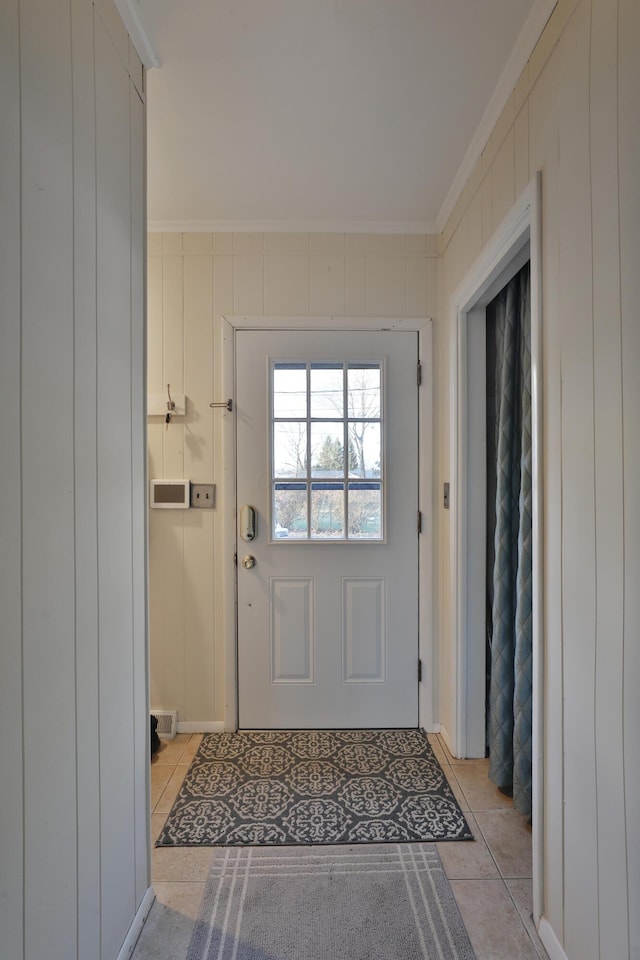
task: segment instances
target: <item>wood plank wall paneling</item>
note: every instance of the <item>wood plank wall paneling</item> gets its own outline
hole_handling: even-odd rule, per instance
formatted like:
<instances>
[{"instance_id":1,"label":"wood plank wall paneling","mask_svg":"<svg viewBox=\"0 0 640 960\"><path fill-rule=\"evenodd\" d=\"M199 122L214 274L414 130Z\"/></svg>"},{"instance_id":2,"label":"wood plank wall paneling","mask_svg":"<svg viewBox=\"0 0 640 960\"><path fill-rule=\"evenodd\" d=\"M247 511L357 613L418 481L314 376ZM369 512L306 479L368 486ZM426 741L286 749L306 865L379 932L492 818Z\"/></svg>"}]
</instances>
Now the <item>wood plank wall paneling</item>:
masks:
<instances>
[{"instance_id":1,"label":"wood plank wall paneling","mask_svg":"<svg viewBox=\"0 0 640 960\"><path fill-rule=\"evenodd\" d=\"M97 252L100 265L97 281L97 349L100 360L97 378L98 534L98 559L100 583L99 624L99 672L101 712L100 728L102 948L105 956L116 956L135 903L134 870L123 872L122 865L135 846L133 778L118 775L122 768L133 771L133 679L131 640L133 611L131 537L132 486L131 427L130 228L129 82L109 37L101 22L97 19L95 37L96 75L96 108ZM117 692L118 709L107 709Z\"/></svg>"},{"instance_id":2,"label":"wood plank wall paneling","mask_svg":"<svg viewBox=\"0 0 640 960\"><path fill-rule=\"evenodd\" d=\"M618 119L610 104L616 101L618 25L604 0L593 0L590 60L590 117L591 213L593 225L594 408L595 412L596 575L597 637L595 692L597 787L597 842L600 951L603 957L628 954L628 905L616 892L626 885L627 869L626 836L620 825L625 821L623 715L620 706L623 700L624 586L624 557L620 546L624 538L623 417L621 362L620 238L618 164Z\"/></svg>"},{"instance_id":3,"label":"wood plank wall paneling","mask_svg":"<svg viewBox=\"0 0 640 960\"><path fill-rule=\"evenodd\" d=\"M640 407L640 323L638 317L640 298L640 272L638 268L638 252L640 248L640 192L638 181L640 166L640 125L638 121L638 104L640 100L640 62L637 51L640 34L640 6L636 0L620 0L618 28L619 57L618 64L619 99L618 104L618 154L620 185L619 202L621 254L620 258L624 517L624 612L623 695L622 704L625 788L625 821L627 848L629 939L632 959L640 955L640 847L640 700L637 680L640 676L640 589L640 450L638 422Z\"/></svg>"},{"instance_id":4,"label":"wood plank wall paneling","mask_svg":"<svg viewBox=\"0 0 640 960\"><path fill-rule=\"evenodd\" d=\"M167 391L167 384L177 393L185 394L184 377L184 316L183 261L182 255L168 254L163 261L163 392ZM183 429L169 429L163 431L163 468L165 478L180 478L183 474Z\"/></svg>"},{"instance_id":5,"label":"wood plank wall paneling","mask_svg":"<svg viewBox=\"0 0 640 960\"><path fill-rule=\"evenodd\" d=\"M76 867L75 640L74 500L73 433L73 204L71 38L69 4L63 0L53 0L44 8L35 0L22 0L20 10L22 149L22 424L23 660L24 774L25 952L31 956L45 956L55 942L60 955L73 956L76 948L77 906ZM57 743L74 744L74 750L52 750L44 718L54 718ZM45 414L55 406L55 423ZM42 800L47 796L47 811L43 817ZM60 875L72 882L58 883Z\"/></svg>"},{"instance_id":6,"label":"wood plank wall paneling","mask_svg":"<svg viewBox=\"0 0 640 960\"><path fill-rule=\"evenodd\" d=\"M148 812L150 805L148 767L149 748L148 697L147 586L147 507L146 428L145 418L141 414L146 408L146 336L144 322L131 324L131 355L130 366L131 388L132 540L132 591L133 605L132 634L133 638L132 663L134 687L134 834L136 838L146 837L148 829ZM146 215L146 122L145 107L139 95L139 85L129 88L130 103L131 235L131 318L144 318L146 311L145 283ZM139 906L149 885L150 867L150 849L138 841L135 845L135 907Z\"/></svg>"},{"instance_id":7,"label":"wood plank wall paneling","mask_svg":"<svg viewBox=\"0 0 640 960\"><path fill-rule=\"evenodd\" d=\"M23 930L22 903L24 875L23 864L23 735L15 719L22 716L23 700L22 688L21 507L22 497L20 439L21 421L20 376L21 358L20 331L21 312L20 267L21 232L20 217L20 128L19 7L18 0L0 4L0 224L0 289L2 293L2 319L0 324L0 401L3 414L0 418L0 488L2 495L0 502L0 607L2 614L0 641L2 664L0 671L0 725L3 731L14 731L0 738L0 770L12 772L2 780L2 820L0 824L0 864L11 864L11 870L0 870L0 928L3 932L0 956L20 958L23 954Z\"/></svg>"},{"instance_id":8,"label":"wood plank wall paneling","mask_svg":"<svg viewBox=\"0 0 640 960\"><path fill-rule=\"evenodd\" d=\"M89 958L99 957L95 933L95 918L100 915L100 803L99 736L98 639L97 439L96 431L97 409L96 273L95 80L93 12L83 0L73 0L72 15L75 201L74 205L75 391L75 489L87 493L75 502L76 599L76 675L84 680L77 687L78 819L78 953Z\"/></svg>"},{"instance_id":9,"label":"wood plank wall paneling","mask_svg":"<svg viewBox=\"0 0 640 960\"><path fill-rule=\"evenodd\" d=\"M149 475L156 478L184 478L204 482L220 482L223 465L219 449L221 413L210 411L209 402L221 398L221 367L213 332L214 317L222 315L365 315L365 303L371 315L422 316L437 305L437 249L431 237L417 236L270 234L152 234L149 238L149 267L148 376L150 393L165 391L167 382L187 396L187 417L173 422L167 430L160 418L150 417L148 429ZM224 653L221 629L221 612L214 602L223 561L217 547L218 511L150 511L150 603L151 701L154 708L179 709L179 722L221 722L224 717Z\"/></svg>"},{"instance_id":10,"label":"wood plank wall paneling","mask_svg":"<svg viewBox=\"0 0 640 960\"><path fill-rule=\"evenodd\" d=\"M495 158L491 166L490 178L491 188L491 213L492 229L496 228L509 211L515 202L516 197L515 188L515 136L513 126L511 126L496 153Z\"/></svg>"},{"instance_id":11,"label":"wood plank wall paneling","mask_svg":"<svg viewBox=\"0 0 640 960\"><path fill-rule=\"evenodd\" d=\"M584 844L584 836L595 834L597 813L597 779L595 749L594 691L596 671L595 538L593 347L592 246L590 205L589 126L589 55L590 5L582 3L568 25L559 43L558 125L559 129L559 243L561 255L560 320L563 515L562 570L563 603L562 630L565 662L564 685L564 735L567 746L564 765L565 805L572 815L565 817L565 947L569 956L593 957L599 937L597 844Z\"/></svg>"},{"instance_id":12,"label":"wood plank wall paneling","mask_svg":"<svg viewBox=\"0 0 640 960\"><path fill-rule=\"evenodd\" d=\"M146 659L144 345L144 106L129 77L130 46L111 0L99 0L99 10L109 23L108 33L93 0L18 0L1 5L0 14L0 204L0 283L4 308L0 328L0 436L2 664L0 672L1 766L12 775L3 778L0 865L0 960L40 957L91 960L116 957L149 884Z\"/></svg>"},{"instance_id":13,"label":"wood plank wall paneling","mask_svg":"<svg viewBox=\"0 0 640 960\"><path fill-rule=\"evenodd\" d=\"M195 481L209 482L214 475L213 440L213 417L208 406L214 394L213 365L213 277L212 234L202 234L183 237L185 250L202 250L202 254L184 256L184 369L185 383L193 384L188 397L189 406L184 423L184 475ZM184 554L185 714L192 717L211 717L215 708L214 655L210 640L215 612L212 569L214 513L209 510L188 512L184 519Z\"/></svg>"},{"instance_id":14,"label":"wood plank wall paneling","mask_svg":"<svg viewBox=\"0 0 640 960\"><path fill-rule=\"evenodd\" d=\"M543 73L537 80L528 100L529 116L530 171L542 170L542 221L545 226L542 260L543 367L542 371L543 435L543 509L545 530L562 531L562 419L557 414L561 404L560 333L559 289L560 285L558 174L559 142L557 104L558 71L559 59L556 48ZM562 577L548 575L544 584L544 657L547 688L544 715L544 751L549 758L562 740L563 718L563 650L561 629L562 617ZM557 859L546 857L544 861L545 914L561 941L563 934L563 874L557 868ZM545 809L556 811L562 808L563 775L561 764L550 764L545 768L544 787ZM563 842L563 818L556 813L545 820L547 846L549 850L561 851Z\"/></svg>"},{"instance_id":15,"label":"wood plank wall paneling","mask_svg":"<svg viewBox=\"0 0 640 960\"><path fill-rule=\"evenodd\" d=\"M640 627L640 446L637 441L640 413L640 326L637 321L640 286L637 251L640 247L640 126L637 122L640 80L637 46L640 35L640 7L632 0L560 0L514 93L515 179L517 191L527 175L542 170L543 276L543 413L545 612L545 916L570 960L630 960L640 954L640 811L640 753L638 749L640 654L637 638ZM447 324L449 297L462 278L481 218L484 243L504 209L503 186L511 182L505 150L511 158L508 123L499 123L486 159L472 176L466 199L445 229L440 292L442 319ZM444 408L439 416L441 471L447 472L447 414ZM441 636L446 634L447 567L440 563ZM446 552L449 533L446 522L440 524L440 561ZM498 184L499 197L489 191L487 183Z\"/></svg>"},{"instance_id":16,"label":"wood plank wall paneling","mask_svg":"<svg viewBox=\"0 0 640 960\"><path fill-rule=\"evenodd\" d=\"M164 380L162 326L163 322L163 263L162 254L157 255L149 249L149 253L147 269L147 307L148 311L147 332L148 353L147 372L147 389L149 394L163 394L166 387Z\"/></svg>"}]
</instances>

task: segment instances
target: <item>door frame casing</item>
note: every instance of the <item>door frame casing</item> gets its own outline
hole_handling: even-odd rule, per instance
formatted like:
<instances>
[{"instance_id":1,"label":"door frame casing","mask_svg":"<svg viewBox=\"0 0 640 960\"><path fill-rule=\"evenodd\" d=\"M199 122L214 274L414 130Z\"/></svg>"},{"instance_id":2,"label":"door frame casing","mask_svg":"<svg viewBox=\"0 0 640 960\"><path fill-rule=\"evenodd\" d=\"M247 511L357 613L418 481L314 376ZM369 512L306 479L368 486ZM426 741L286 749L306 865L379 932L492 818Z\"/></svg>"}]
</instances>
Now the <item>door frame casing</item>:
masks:
<instances>
[{"instance_id":1,"label":"door frame casing","mask_svg":"<svg viewBox=\"0 0 640 960\"><path fill-rule=\"evenodd\" d=\"M479 614L484 624L484 584L476 582L481 573L484 581L486 536L486 505L480 503L483 487L478 495L469 479L484 468L486 481L486 454L478 440L477 431L486 429L477 415L478 406L484 409L485 399L474 391L484 389L484 356L483 352L485 307L527 259L531 265L532 492L532 625L533 663L532 795L534 916L537 924L543 912L543 715L544 709L543 614L542 329L541 173L536 173L450 299L450 314L453 318L450 347L452 507L450 548L451 604L449 612L454 643L455 673L454 705L451 715L452 729L441 729L451 751L457 757L484 755L479 753L477 731L484 740L485 650L473 642L470 625Z\"/></svg>"},{"instance_id":2,"label":"door frame casing","mask_svg":"<svg viewBox=\"0 0 640 960\"><path fill-rule=\"evenodd\" d=\"M218 368L215 380L221 384L222 395L215 400L235 399L235 339L237 330L278 330L328 332L335 330L356 332L403 331L416 333L418 337L418 359L422 367L422 385L418 391L418 507L422 515L422 531L418 539L419 561L418 597L418 655L423 665L423 679L418 685L418 723L428 732L436 730L437 676L434 643L433 566L434 495L432 465L433 412L432 341L432 321L428 318L279 317L256 317L223 315L215 318L214 341L218 346ZM237 574L236 561L236 446L234 411L222 413L220 456L222 465L216 499L220 509L222 534L216 551L215 568L221 572L214 585L216 609L221 611L221 627L224 650L224 730L231 732L238 730Z\"/></svg>"}]
</instances>

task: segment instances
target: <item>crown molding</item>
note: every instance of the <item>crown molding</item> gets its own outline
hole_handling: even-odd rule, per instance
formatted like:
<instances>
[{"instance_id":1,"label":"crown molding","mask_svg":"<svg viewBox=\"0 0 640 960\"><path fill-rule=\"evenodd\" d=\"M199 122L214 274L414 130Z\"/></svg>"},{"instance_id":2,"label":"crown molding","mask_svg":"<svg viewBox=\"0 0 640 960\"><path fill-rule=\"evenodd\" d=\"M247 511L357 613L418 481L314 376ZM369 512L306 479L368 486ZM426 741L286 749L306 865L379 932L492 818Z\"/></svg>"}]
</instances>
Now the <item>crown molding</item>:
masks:
<instances>
[{"instance_id":1,"label":"crown molding","mask_svg":"<svg viewBox=\"0 0 640 960\"><path fill-rule=\"evenodd\" d=\"M147 70L152 68L161 66L161 60L154 46L145 23L137 0L113 0L116 6L129 35L144 66Z\"/></svg>"},{"instance_id":2,"label":"crown molding","mask_svg":"<svg viewBox=\"0 0 640 960\"><path fill-rule=\"evenodd\" d=\"M152 233L169 233L173 232L196 233L200 232L213 233L245 232L266 233L314 233L436 235L440 232L437 225L431 222L343 221L295 221L285 220L243 221L220 220L172 221L148 220L147 230Z\"/></svg>"},{"instance_id":3,"label":"crown molding","mask_svg":"<svg viewBox=\"0 0 640 960\"><path fill-rule=\"evenodd\" d=\"M536 0L532 7L514 46L496 87L445 198L436 220L437 232L442 233L451 214L499 118L553 11L559 0Z\"/></svg>"}]
</instances>

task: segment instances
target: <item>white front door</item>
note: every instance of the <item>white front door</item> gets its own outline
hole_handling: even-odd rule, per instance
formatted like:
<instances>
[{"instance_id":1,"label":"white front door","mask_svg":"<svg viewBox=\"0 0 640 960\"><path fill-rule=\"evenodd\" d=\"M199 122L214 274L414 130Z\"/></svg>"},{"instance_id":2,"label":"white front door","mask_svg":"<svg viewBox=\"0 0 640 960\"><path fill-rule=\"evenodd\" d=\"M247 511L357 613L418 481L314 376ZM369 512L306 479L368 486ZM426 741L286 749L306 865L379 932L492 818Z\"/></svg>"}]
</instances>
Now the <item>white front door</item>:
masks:
<instances>
[{"instance_id":1,"label":"white front door","mask_svg":"<svg viewBox=\"0 0 640 960\"><path fill-rule=\"evenodd\" d=\"M418 470L417 333L404 332L238 331L236 335L236 371L239 726L245 728L415 727L418 723Z\"/></svg>"}]
</instances>

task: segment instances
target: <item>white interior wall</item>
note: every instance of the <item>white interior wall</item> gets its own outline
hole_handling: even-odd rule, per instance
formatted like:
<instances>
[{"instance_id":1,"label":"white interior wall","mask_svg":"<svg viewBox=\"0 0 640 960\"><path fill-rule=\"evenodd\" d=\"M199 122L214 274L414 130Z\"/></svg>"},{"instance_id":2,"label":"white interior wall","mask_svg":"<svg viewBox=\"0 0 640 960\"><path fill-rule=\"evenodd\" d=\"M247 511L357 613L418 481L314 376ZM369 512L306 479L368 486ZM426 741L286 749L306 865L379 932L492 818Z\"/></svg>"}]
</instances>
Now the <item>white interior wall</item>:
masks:
<instances>
[{"instance_id":1,"label":"white interior wall","mask_svg":"<svg viewBox=\"0 0 640 960\"><path fill-rule=\"evenodd\" d=\"M545 892L543 933L553 956L579 960L640 957L640 857L638 791L640 764L637 752L640 606L637 585L640 574L640 457L637 439L640 416L640 335L636 317L640 282L636 265L640 239L640 136L637 120L640 74L635 48L640 37L640 7L632 0L560 0L443 233L439 319L435 325L438 414L438 481L447 480L451 462L448 394L450 299L454 291L533 174L542 170L544 622L545 646L544 878ZM449 513L441 511L439 528L440 638L449 636ZM453 650L441 644L441 719L450 724L454 703Z\"/></svg>"},{"instance_id":2,"label":"white interior wall","mask_svg":"<svg viewBox=\"0 0 640 960\"><path fill-rule=\"evenodd\" d=\"M149 417L149 477L221 483L223 410L211 410L208 403L228 399L222 394L221 359L214 343L214 317L224 316L266 316L425 317L437 309L437 242L436 237L333 234L169 233L149 235L149 329L148 334L149 394L164 393L169 382L173 393L187 396L187 416L166 427L161 417ZM150 510L150 599L151 699L153 708L178 709L182 729L221 728L225 717L221 574L221 503L213 510Z\"/></svg>"},{"instance_id":3,"label":"white interior wall","mask_svg":"<svg viewBox=\"0 0 640 960\"><path fill-rule=\"evenodd\" d=\"M53 960L115 960L141 904L149 898L144 471L144 102L142 66L110 0L10 0L0 5L0 222L2 317L0 328L0 531L0 607L2 611L0 689L2 800L0 807L0 953L2 960L43 957Z\"/></svg>"}]
</instances>

